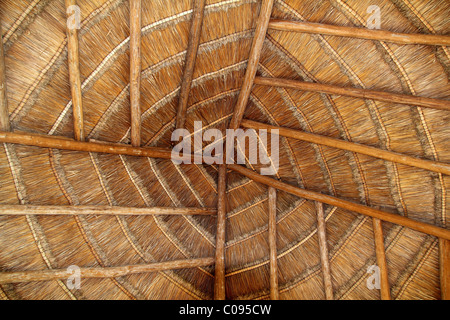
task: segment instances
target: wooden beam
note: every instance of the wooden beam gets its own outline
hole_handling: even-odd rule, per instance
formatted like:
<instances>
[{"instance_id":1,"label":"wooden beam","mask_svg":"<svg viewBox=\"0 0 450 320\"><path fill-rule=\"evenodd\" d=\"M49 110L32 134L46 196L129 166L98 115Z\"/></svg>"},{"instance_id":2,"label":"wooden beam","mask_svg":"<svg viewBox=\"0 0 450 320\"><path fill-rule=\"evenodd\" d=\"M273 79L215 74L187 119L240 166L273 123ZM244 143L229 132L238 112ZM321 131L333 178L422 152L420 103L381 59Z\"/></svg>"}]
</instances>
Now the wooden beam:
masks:
<instances>
[{"instance_id":1,"label":"wooden beam","mask_svg":"<svg viewBox=\"0 0 450 320\"><path fill-rule=\"evenodd\" d=\"M277 180L259 174L242 166L234 164L227 164L228 168L249 178L256 182L273 187L277 189L297 196L302 198L320 202L372 217L406 227L410 228L417 231L445 239L450 240L450 230L445 229L426 223L415 220L395 214L383 211L359 204L331 196L312 191L305 190Z\"/></svg>"},{"instance_id":2,"label":"wooden beam","mask_svg":"<svg viewBox=\"0 0 450 320\"><path fill-rule=\"evenodd\" d=\"M258 19L249 59L247 68L240 93L234 110L234 114L230 124L230 129L237 129L240 127L240 123L243 117L253 85L260 58L261 52L266 35L269 22L272 11L274 0L263 0L261 6L260 14Z\"/></svg>"},{"instance_id":3,"label":"wooden beam","mask_svg":"<svg viewBox=\"0 0 450 320\"><path fill-rule=\"evenodd\" d=\"M225 164L219 165L218 192L217 227L216 244L215 271L214 296L214 300L226 300L225 279L225 254L226 232L226 174L227 168Z\"/></svg>"},{"instance_id":4,"label":"wooden beam","mask_svg":"<svg viewBox=\"0 0 450 320\"><path fill-rule=\"evenodd\" d=\"M324 213L323 204L316 201L315 204L316 206L318 226L318 234L320 254L325 291L325 296L327 300L334 300L333 286L332 285L331 274L329 262L329 257L327 241L326 234L326 229Z\"/></svg>"},{"instance_id":5,"label":"wooden beam","mask_svg":"<svg viewBox=\"0 0 450 320\"><path fill-rule=\"evenodd\" d=\"M363 154L388 161L402 164L423 169L448 175L450 175L450 164L430 160L426 160L406 155L359 144L342 140L305 132L298 130L282 127L278 127L253 121L244 119L242 122L242 126L246 128L253 129L279 130L279 135L290 138L296 139L326 146Z\"/></svg>"},{"instance_id":6,"label":"wooden beam","mask_svg":"<svg viewBox=\"0 0 450 320\"><path fill-rule=\"evenodd\" d=\"M18 215L97 215L119 215L123 216L146 215L213 215L217 214L217 210L213 208L188 207L184 208L174 207L149 207L145 208L129 207L105 206L46 206L24 205L0 205L0 216L5 215L17 216Z\"/></svg>"},{"instance_id":7,"label":"wooden beam","mask_svg":"<svg viewBox=\"0 0 450 320\"><path fill-rule=\"evenodd\" d=\"M268 28L275 30L299 32L307 33L357 38L371 40L377 40L387 42L391 42L399 44L405 44L409 45L413 44L450 46L450 36L443 35L423 34L413 34L399 33L382 30L375 30L364 28L337 26L325 24L306 22L275 20L271 20Z\"/></svg>"},{"instance_id":8,"label":"wooden beam","mask_svg":"<svg viewBox=\"0 0 450 320\"><path fill-rule=\"evenodd\" d=\"M280 87L288 88L298 90L324 93L329 94L346 96L364 99L368 99L388 102L394 104L400 104L412 106L417 106L441 110L445 110L450 111L450 101L448 100L436 99L424 97L400 94L371 90L357 88L345 87L316 83L285 79L275 78L255 77L255 84L260 85Z\"/></svg>"},{"instance_id":9,"label":"wooden beam","mask_svg":"<svg viewBox=\"0 0 450 320\"><path fill-rule=\"evenodd\" d=\"M80 268L81 278L112 278L141 273L148 273L169 270L191 268L202 267L212 265L214 264L214 258L201 258L199 259L179 260L140 265L133 265L117 267L91 268ZM23 282L46 281L67 279L74 274L68 270L62 269L56 270L31 271L15 272L4 272L0 273L0 284L19 283Z\"/></svg>"},{"instance_id":10,"label":"wooden beam","mask_svg":"<svg viewBox=\"0 0 450 320\"><path fill-rule=\"evenodd\" d=\"M440 271L441 297L442 300L450 300L450 241L445 239L439 238L439 249Z\"/></svg>"},{"instance_id":11,"label":"wooden beam","mask_svg":"<svg viewBox=\"0 0 450 320\"><path fill-rule=\"evenodd\" d=\"M277 234L276 226L277 206L276 202L277 200L277 191L275 188L269 187L268 194L269 192L269 225L268 229L269 237L270 259L270 300L279 300L278 272L277 259L277 244L276 240Z\"/></svg>"},{"instance_id":12,"label":"wooden beam","mask_svg":"<svg viewBox=\"0 0 450 320\"><path fill-rule=\"evenodd\" d=\"M185 64L182 82L181 84L176 121L176 129L185 128L186 116L189 95L191 87L200 40L203 20L204 14L205 0L194 0L193 13L188 44Z\"/></svg>"},{"instance_id":13,"label":"wooden beam","mask_svg":"<svg viewBox=\"0 0 450 320\"><path fill-rule=\"evenodd\" d=\"M141 26L142 22L141 13L141 0L130 0L130 98L131 120L131 143L133 147L141 147L141 112L140 101L141 79L141 72L142 68L141 63Z\"/></svg>"},{"instance_id":14,"label":"wooden beam","mask_svg":"<svg viewBox=\"0 0 450 320\"><path fill-rule=\"evenodd\" d=\"M391 300L390 288L388 276L388 271L386 257L385 252L384 239L381 220L377 219L378 218L373 218L373 224L375 244L376 253L377 265L380 269L380 280L381 300Z\"/></svg>"},{"instance_id":15,"label":"wooden beam","mask_svg":"<svg viewBox=\"0 0 450 320\"><path fill-rule=\"evenodd\" d=\"M2 31L1 22L0 24L0 131L9 131L11 130L9 118L9 113L7 99L7 92L6 73L3 44Z\"/></svg>"},{"instance_id":16,"label":"wooden beam","mask_svg":"<svg viewBox=\"0 0 450 320\"><path fill-rule=\"evenodd\" d=\"M79 62L79 49L78 30L76 25L70 25L68 22L67 26L68 48L68 63L72 102L73 113L74 133L75 140L80 141L85 141L82 95ZM67 18L69 19L73 13L68 8L76 5L76 0L65 0L65 2L67 13Z\"/></svg>"}]
</instances>

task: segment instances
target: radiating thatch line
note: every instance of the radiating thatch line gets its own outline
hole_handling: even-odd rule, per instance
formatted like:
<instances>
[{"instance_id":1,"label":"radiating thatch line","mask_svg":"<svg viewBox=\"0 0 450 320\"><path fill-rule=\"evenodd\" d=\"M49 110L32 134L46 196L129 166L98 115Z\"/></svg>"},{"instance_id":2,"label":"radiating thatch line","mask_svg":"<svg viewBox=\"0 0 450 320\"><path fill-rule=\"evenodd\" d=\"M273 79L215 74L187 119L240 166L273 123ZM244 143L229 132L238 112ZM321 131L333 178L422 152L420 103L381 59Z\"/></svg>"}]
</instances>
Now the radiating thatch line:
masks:
<instances>
[{"instance_id":1,"label":"radiating thatch line","mask_svg":"<svg viewBox=\"0 0 450 320\"><path fill-rule=\"evenodd\" d=\"M2 286L0 286L0 300L10 300L6 293L3 290Z\"/></svg>"},{"instance_id":2,"label":"radiating thatch line","mask_svg":"<svg viewBox=\"0 0 450 320\"><path fill-rule=\"evenodd\" d=\"M199 51L199 55L206 52L219 48L229 43L240 41L240 40L250 38L252 30L244 30L244 31L225 36L217 39L200 44ZM92 137L95 138L100 130L104 127L111 115L119 108L121 103L128 97L129 91L129 84L126 85L112 103L111 103L103 114L101 118L94 127L88 137ZM181 64L186 54L186 51L182 51L163 60L153 65L142 71L142 79L147 79L163 69L177 64ZM152 142L151 140L145 144L149 146Z\"/></svg>"},{"instance_id":3,"label":"radiating thatch line","mask_svg":"<svg viewBox=\"0 0 450 320\"><path fill-rule=\"evenodd\" d=\"M62 43L60 44L55 53L45 67L41 71L38 76L32 84L27 90L24 96L21 100L19 104L11 114L11 120L12 124L16 124L20 122L23 116L25 116L37 100L40 94L46 87L53 77L53 76L59 69L64 62L65 58L63 54L67 55L67 38L66 36ZM81 22L80 36L86 33L95 23L108 16L109 12L115 9L118 5L125 0L110 0L92 12L86 19Z\"/></svg>"},{"instance_id":4,"label":"radiating thatch line","mask_svg":"<svg viewBox=\"0 0 450 320\"><path fill-rule=\"evenodd\" d=\"M306 116L292 98L288 91L284 88L276 88L276 90L280 95L282 99L288 107L293 113L304 131L314 132ZM326 160L325 156L323 152L323 147L319 145L312 145L316 155L316 159L320 167L329 192L333 195L336 195L336 190L333 178L329 167ZM266 68L260 63L259 68L262 75L267 75L272 76L273 74Z\"/></svg>"},{"instance_id":5,"label":"radiating thatch line","mask_svg":"<svg viewBox=\"0 0 450 320\"><path fill-rule=\"evenodd\" d=\"M281 137L282 142L287 152L288 159L291 164L296 177L297 182L299 186L304 187L304 178L299 164L296 157L294 155L293 149L288 139L284 137ZM251 92L249 100L255 104L259 108L261 112L268 116L272 124L278 125L278 123L269 110L259 98Z\"/></svg>"},{"instance_id":6,"label":"radiating thatch line","mask_svg":"<svg viewBox=\"0 0 450 320\"><path fill-rule=\"evenodd\" d=\"M65 171L60 162L61 155L59 150L55 150L49 149L49 158L53 173L61 190L65 196L70 205L79 205L80 202L71 184L67 178ZM96 239L93 235L90 229L89 224L86 219L86 217L78 216L74 216L79 231L98 264L102 267L109 266L111 265L105 253L98 243ZM143 299L142 293L131 285L126 279L120 278L111 278L111 281L125 294L132 300Z\"/></svg>"},{"instance_id":7,"label":"radiating thatch line","mask_svg":"<svg viewBox=\"0 0 450 320\"><path fill-rule=\"evenodd\" d=\"M267 34L267 47L275 52L284 61L299 75L306 81L311 82L318 82L318 80L291 54L279 43L274 38ZM368 187L358 154L354 153L346 152L346 156L348 157L354 181L357 183L361 202L368 205L370 203ZM331 95L327 94L319 94L322 100L330 113L341 136L345 140L352 141L348 128ZM278 48L278 50L273 50L273 48Z\"/></svg>"},{"instance_id":8,"label":"radiating thatch line","mask_svg":"<svg viewBox=\"0 0 450 320\"><path fill-rule=\"evenodd\" d=\"M183 170L180 165L177 165L172 162L172 164L180 175L183 181L189 189L194 196L201 207L205 207L205 204L198 192L194 187L192 183L186 174ZM211 242L212 245L213 243L213 242L210 238Z\"/></svg>"},{"instance_id":9,"label":"radiating thatch line","mask_svg":"<svg viewBox=\"0 0 450 320\"><path fill-rule=\"evenodd\" d=\"M411 110L416 128L417 133L423 149L427 157L431 157L431 155L436 162L438 159L438 155L425 118L422 107L412 107ZM440 216L441 222L445 226L446 220L446 190L442 175L443 174L429 174L431 175L435 191L435 217ZM392 64L387 61L386 62L397 76L400 80L405 90L409 91L412 95L416 95L416 92L406 71L398 59L386 43L382 41L377 41L376 44L379 43L386 52L398 70L398 73L392 66ZM347 16L352 22L364 25L364 19L357 14L348 4L344 3L340 0L332 0L336 2L346 10L351 16ZM408 0L402 0L419 19L423 23L424 23L431 32L435 33L433 28L429 25L416 9L412 5ZM393 166L399 193L405 215L407 215L406 206L401 195L401 191L397 166ZM422 135L426 135L427 143L422 136ZM442 212L439 215L439 205ZM427 142L429 147L432 150L428 150ZM386 59L386 55L382 56ZM347 12L343 11L344 15Z\"/></svg>"},{"instance_id":10,"label":"radiating thatch line","mask_svg":"<svg viewBox=\"0 0 450 320\"><path fill-rule=\"evenodd\" d=\"M404 281L401 287L398 284L391 290L400 291L396 294L392 293L395 295L395 300L399 300L403 295L414 278L419 272L421 268L427 260L427 259L434 249L436 249L438 244L438 239L430 236L427 239L428 245L422 245L420 251L406 269L405 274L400 277L401 278L407 277L406 281ZM411 266L412 268L413 271L411 273Z\"/></svg>"},{"instance_id":11,"label":"radiating thatch line","mask_svg":"<svg viewBox=\"0 0 450 320\"><path fill-rule=\"evenodd\" d=\"M192 83L192 87L195 87L209 80L218 78L224 76L228 75L235 71L239 71L244 69L246 65L247 61L245 60L210 73L208 73L203 75L199 77L194 79ZM175 98L176 98L180 90L179 86L173 90L148 108L142 115L142 121L144 121L156 112ZM124 143L128 141L130 132L130 127L119 142Z\"/></svg>"},{"instance_id":12,"label":"radiating thatch line","mask_svg":"<svg viewBox=\"0 0 450 320\"><path fill-rule=\"evenodd\" d=\"M6 32L3 39L3 43L5 52L7 52L18 38L26 31L29 25L33 23L36 18L45 8L51 0L33 0L23 12L20 16L12 25Z\"/></svg>"},{"instance_id":13,"label":"radiating thatch line","mask_svg":"<svg viewBox=\"0 0 450 320\"><path fill-rule=\"evenodd\" d=\"M143 261L145 263L156 262L155 258L148 252L141 247L136 238L131 231L128 225L126 218L121 216L116 216L117 221L124 235L134 250ZM197 299L199 298L199 295L192 290L190 283L180 277L172 271L159 271L158 273L174 284L184 292ZM99 166L99 162L98 155L90 152L91 159L97 174L102 187L102 189L110 205L117 205L117 201L115 199ZM149 159L150 161L155 159Z\"/></svg>"},{"instance_id":14,"label":"radiating thatch line","mask_svg":"<svg viewBox=\"0 0 450 320\"><path fill-rule=\"evenodd\" d=\"M348 282L335 291L336 295L336 300L341 300L346 298L367 276L367 266L371 265L371 262L375 263L376 259L376 256L371 256L366 262L364 266L360 268L357 274L347 281ZM306 270L298 276L282 285L280 288L280 293L284 293L294 289L303 284L312 278L320 275L321 271L320 264L318 264ZM346 238L348 236L354 236L356 233L367 221L366 217L359 216L354 221L345 235L341 237L339 241L335 245L333 249L334 254L330 252L330 257L334 258L341 252L340 247L347 245ZM400 226L395 226L386 234L386 252L392 250L406 229ZM268 292L260 292L252 295L252 299L260 300L268 298ZM326 222L328 220L328 216L332 214L337 208L333 207L327 209L332 211L327 214ZM242 297L237 298L241 299Z\"/></svg>"},{"instance_id":15,"label":"radiating thatch line","mask_svg":"<svg viewBox=\"0 0 450 320\"><path fill-rule=\"evenodd\" d=\"M195 166L203 177L204 177L208 184L214 192L215 193L217 194L218 193L217 188L217 184L211 176L206 170L204 166L202 165L195 164Z\"/></svg>"},{"instance_id":16,"label":"radiating thatch line","mask_svg":"<svg viewBox=\"0 0 450 320\"><path fill-rule=\"evenodd\" d=\"M422 30L431 32L432 34L436 34L435 29L431 25L418 10L414 7L412 3L407 0L392 0L401 13L417 27ZM450 60L450 53L447 47L443 46L441 47L447 58L447 60ZM444 64L444 67L448 69L448 62ZM409 10L406 12L404 11ZM411 14L408 13L411 12Z\"/></svg>"},{"instance_id":17,"label":"radiating thatch line","mask_svg":"<svg viewBox=\"0 0 450 320\"><path fill-rule=\"evenodd\" d=\"M337 292L338 297L339 295L339 300L343 300L358 286L362 283L362 281L366 279L368 275L367 272L367 267L376 263L376 256L372 256L367 262L355 276L351 278L348 282L351 283L354 279L354 284L348 288L344 290L338 290L341 292ZM385 251L387 253L391 251L395 246L402 236L407 229L401 226L395 225L386 235L385 239L385 243L387 243Z\"/></svg>"},{"instance_id":18,"label":"radiating thatch line","mask_svg":"<svg viewBox=\"0 0 450 320\"><path fill-rule=\"evenodd\" d=\"M90 88L93 84L97 80L106 72L118 58L119 56L123 54L129 49L130 37L127 37L110 52L90 75L82 82L82 91L84 92ZM152 23L146 26L142 27L141 32L143 37L150 33L167 27L176 25L188 19L192 13L192 9L191 9L178 14ZM242 2L238 0L230 0L228 1L224 1L214 4L207 5L205 8L205 13L213 12L223 10L227 10L231 8L253 2L255 0L251 0ZM69 101L68 103L61 113L48 134L53 135L67 114L72 105L72 101Z\"/></svg>"},{"instance_id":19,"label":"radiating thatch line","mask_svg":"<svg viewBox=\"0 0 450 320\"><path fill-rule=\"evenodd\" d=\"M168 183L164 177L161 173L158 167L155 159L150 159L149 157L148 161L152 171L159 183L163 188L165 192L171 200L175 206L181 206L182 204L176 195L171 189ZM189 220L188 217L184 217L187 222L200 234L204 237L213 248L215 247L213 240L213 236L202 227L194 220ZM185 257L189 259L193 257L189 250L182 245L178 240L176 243L174 241L173 243L180 251ZM204 273L213 278L213 275L207 271L202 267L198 267L199 270ZM177 237L174 234L173 237ZM167 230L169 228L165 227Z\"/></svg>"},{"instance_id":20,"label":"radiating thatch line","mask_svg":"<svg viewBox=\"0 0 450 320\"><path fill-rule=\"evenodd\" d=\"M317 227L313 227L308 230L304 232L299 236L299 240L294 243L288 245L284 248L282 250L278 250L278 259L280 259L298 248L311 239L317 232ZM269 260L267 256L259 261L255 261L248 263L243 266L229 267L226 277L236 276L235 275L243 273L269 264ZM328 221L332 217L336 210L331 210L327 215L325 221ZM346 243L343 244L345 247ZM330 253L331 258L332 253Z\"/></svg>"},{"instance_id":21,"label":"radiating thatch line","mask_svg":"<svg viewBox=\"0 0 450 320\"><path fill-rule=\"evenodd\" d=\"M264 233L268 231L268 226L266 225L233 239L228 240L226 246L227 249L253 238ZM308 200L297 200L294 204L279 214L277 220L277 224L279 224L284 220L302 207Z\"/></svg>"},{"instance_id":22,"label":"radiating thatch line","mask_svg":"<svg viewBox=\"0 0 450 320\"><path fill-rule=\"evenodd\" d=\"M25 185L23 180L20 162L17 155L15 145L4 144L5 151L13 179L20 205L26 204L29 202ZM56 262L47 240L40 224L36 217L28 216L27 215L26 220L40 255L49 269L51 269L55 266ZM77 299L77 298L60 279L57 283L69 297L71 299ZM81 294L76 296L82 297ZM39 234L36 230L40 230Z\"/></svg>"},{"instance_id":23,"label":"radiating thatch line","mask_svg":"<svg viewBox=\"0 0 450 320\"><path fill-rule=\"evenodd\" d=\"M267 201L269 197L261 195L256 197L251 201L246 203L238 207L231 211L227 212L227 219L229 219L237 216L246 211Z\"/></svg>"},{"instance_id":24,"label":"radiating thatch line","mask_svg":"<svg viewBox=\"0 0 450 320\"><path fill-rule=\"evenodd\" d=\"M363 82L347 63L337 52L322 35L309 35L315 40L316 40L325 53L331 57L335 61L342 71L354 85L362 88L366 88ZM399 181L397 164L391 163L384 161L388 176L390 177L394 176L394 179L390 178L388 180L390 193L398 210L407 215L407 209L403 199L402 191ZM377 133L378 138L385 149L390 150L390 138L376 104L373 100L366 100L364 102L368 110ZM297 19L304 21L304 17L294 9L280 0L280 4L283 10L286 11ZM397 182L394 185L393 181Z\"/></svg>"}]
</instances>

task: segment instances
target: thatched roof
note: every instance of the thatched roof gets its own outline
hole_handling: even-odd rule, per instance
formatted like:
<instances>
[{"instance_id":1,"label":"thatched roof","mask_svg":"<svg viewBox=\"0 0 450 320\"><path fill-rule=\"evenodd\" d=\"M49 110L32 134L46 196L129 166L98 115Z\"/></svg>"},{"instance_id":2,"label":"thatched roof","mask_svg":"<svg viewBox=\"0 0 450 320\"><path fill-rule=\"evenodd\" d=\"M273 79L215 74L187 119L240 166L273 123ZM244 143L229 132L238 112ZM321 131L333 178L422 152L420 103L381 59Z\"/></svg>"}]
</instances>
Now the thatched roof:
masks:
<instances>
[{"instance_id":1,"label":"thatched roof","mask_svg":"<svg viewBox=\"0 0 450 320\"><path fill-rule=\"evenodd\" d=\"M251 94L244 101L243 118L271 125L343 140L410 157L404 163L289 137L281 137L280 168L270 180L287 184L276 189L276 249L279 299L326 299L327 280L323 257L328 261L333 299L380 299L380 291L368 288L369 270L385 252L389 290L392 299L441 299L449 271L449 249L444 249L450 226L450 144L449 82L450 46L400 43L306 32L291 32L269 27L255 66L259 82L269 77L363 89L434 99L441 108L405 104L390 97L379 100L287 87L245 83L262 1L250 0L207 0L191 82L187 89L185 129L194 132L194 121L202 121L205 128L228 129L243 87L250 84ZM0 273L54 270L76 265L82 268L102 268L216 257L219 215L129 215L126 208L217 208L221 187L218 182L220 166L203 164L179 165L161 156L137 157L129 153L115 154L33 146L18 135L16 143L4 143L0 148L0 211L8 205L56 206L90 206L93 212L77 215L17 214L0 212ZM78 0L82 21L78 32L79 62L85 141L101 145L105 142L131 145L131 105L141 107L140 145L158 153L172 148L171 135L176 126L182 80L186 74L188 43L192 43L193 0L162 0L142 1L140 104L130 104L130 37L130 1L118 0ZM69 64L66 4L61 0L4 0L0 2L9 121L12 132L74 138L74 82ZM226 299L270 299L271 269L269 234L269 195L266 181L256 181L229 167L226 182L226 227L224 247ZM198 267L83 279L80 290L68 288L67 280L0 282L0 299L213 299L217 273L209 259ZM381 29L403 34L442 35L450 34L450 2L445 0L379 0L370 2L381 9ZM369 2L356 0L275 0L270 18L367 29ZM321 257L318 227L316 193L369 207L368 215L383 211L406 219L381 221L385 250L376 250L373 218L324 198L325 242L329 254ZM412 220L428 225L442 237L400 224ZM94 211L97 206L127 207L108 216ZM315 192L313 197L299 197L299 189ZM422 167L410 163L410 159L426 160ZM261 166L246 164L247 168L258 173Z\"/></svg>"}]
</instances>

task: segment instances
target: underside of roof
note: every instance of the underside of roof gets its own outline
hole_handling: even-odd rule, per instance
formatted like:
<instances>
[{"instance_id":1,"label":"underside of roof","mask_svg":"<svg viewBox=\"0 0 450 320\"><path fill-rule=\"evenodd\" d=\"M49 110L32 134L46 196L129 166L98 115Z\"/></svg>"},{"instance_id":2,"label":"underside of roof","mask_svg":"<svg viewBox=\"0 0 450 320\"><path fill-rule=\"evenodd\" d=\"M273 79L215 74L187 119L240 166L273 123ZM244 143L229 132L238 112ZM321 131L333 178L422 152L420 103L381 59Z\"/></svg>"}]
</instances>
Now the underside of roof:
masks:
<instances>
[{"instance_id":1,"label":"underside of roof","mask_svg":"<svg viewBox=\"0 0 450 320\"><path fill-rule=\"evenodd\" d=\"M218 182L220 166L204 164L178 165L169 159L48 148L5 142L0 147L0 210L4 205L73 206L217 208L220 189ZM76 266L83 268L102 268L216 257L217 215L9 215L0 213L0 273L60 269ZM279 78L438 99L448 107L450 96L450 47L438 45L408 45L382 41L267 28L256 72L258 78ZM448 168L450 161L450 112L446 110L255 83L245 106L244 119L343 140L441 164ZM450 229L450 178L448 174L307 141L280 136L279 171L269 179L355 203L438 227L446 232ZM1 0L0 5L9 119L12 131L74 139L73 105L68 58L67 9L63 0ZM131 145L130 62L130 0L77 0L82 19L78 33L80 74L86 142ZM195 121L201 121L204 129L218 129L226 134L245 80L262 1L250 0L207 0L187 105L185 128L193 134ZM140 99L141 122L140 146L171 149L188 47L195 0L142 0ZM228 168L226 182L225 299L270 299L269 187ZM0 299L213 299L216 276L214 264L199 267L98 278L83 278L80 289L72 289L64 279L0 284ZM271 19L365 28L373 13L367 8L372 4L380 8L381 30L408 34L446 35L450 33L450 2L445 0L313 0L274 0ZM279 299L326 299L326 289L318 228L317 202L278 189L276 199L276 250ZM377 263L373 217L325 203L324 213L327 255L334 299L381 299L380 291L368 285L372 273L368 270ZM387 221L381 221L391 299L442 299L442 242L438 237ZM245 162L246 168L259 173L263 165Z\"/></svg>"}]
</instances>

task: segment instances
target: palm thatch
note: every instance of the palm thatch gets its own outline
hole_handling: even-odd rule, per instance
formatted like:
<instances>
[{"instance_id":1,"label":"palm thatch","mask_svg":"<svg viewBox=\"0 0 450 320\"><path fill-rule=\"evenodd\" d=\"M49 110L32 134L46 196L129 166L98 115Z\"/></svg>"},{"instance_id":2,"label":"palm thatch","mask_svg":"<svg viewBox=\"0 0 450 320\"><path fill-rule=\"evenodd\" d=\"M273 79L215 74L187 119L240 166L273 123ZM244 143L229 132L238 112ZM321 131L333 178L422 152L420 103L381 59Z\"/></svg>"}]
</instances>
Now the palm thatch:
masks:
<instances>
[{"instance_id":1,"label":"palm thatch","mask_svg":"<svg viewBox=\"0 0 450 320\"><path fill-rule=\"evenodd\" d=\"M383 38L352 37L280 27L275 20L357 28L348 32L367 32L368 2L356 0L205 0L172 0L141 1L139 33L132 0L1 0L0 13L4 64L0 65L0 229L0 275L12 278L42 271L49 277L0 282L0 300L31 299L277 299L450 299L450 204L450 112L450 46L445 46L450 36L450 1L441 0L379 0L372 3L380 8L381 30L423 37L432 44L395 43ZM204 164L178 165L170 160L171 134L177 126L194 133L194 121L201 121L204 128L221 130L257 123L369 147L376 152L371 154L281 134L278 172L264 181L252 175L265 165L246 163L247 169ZM392 220L385 221L327 200L332 197L417 223L426 229L409 228ZM67 267L75 265L97 276L83 278L80 289L72 288L65 279ZM77 4L82 16L77 34L67 34L67 4ZM369 288L370 268L378 264L382 270L382 290ZM317 89L316 84L357 90L359 95ZM400 162L376 154L400 155L408 160ZM292 80L289 86L270 83L275 79ZM106 272L136 267L141 272ZM314 193L315 197L301 196L301 190ZM248 145L243 152L248 157L251 151ZM49 144L36 143L50 137ZM429 170L432 163L442 169ZM179 260L183 269L173 267ZM78 63L72 59L76 50ZM82 104L75 98L80 93Z\"/></svg>"}]
</instances>

